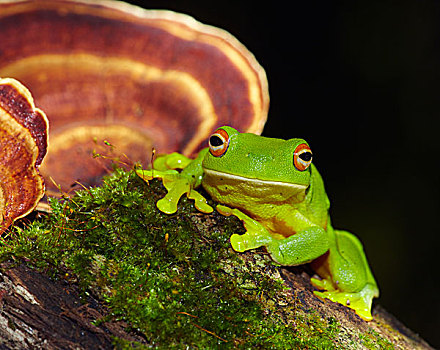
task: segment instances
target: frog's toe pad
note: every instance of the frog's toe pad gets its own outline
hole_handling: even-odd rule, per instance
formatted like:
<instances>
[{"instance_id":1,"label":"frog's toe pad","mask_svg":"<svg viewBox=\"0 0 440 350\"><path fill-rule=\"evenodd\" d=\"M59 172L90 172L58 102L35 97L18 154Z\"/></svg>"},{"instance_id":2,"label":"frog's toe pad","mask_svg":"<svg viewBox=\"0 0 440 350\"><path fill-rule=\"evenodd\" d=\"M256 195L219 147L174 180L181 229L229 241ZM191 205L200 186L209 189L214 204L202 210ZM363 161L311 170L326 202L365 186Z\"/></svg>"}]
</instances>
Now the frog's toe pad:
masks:
<instances>
[{"instance_id":1,"label":"frog's toe pad","mask_svg":"<svg viewBox=\"0 0 440 350\"><path fill-rule=\"evenodd\" d=\"M328 291L324 292L314 291L314 294L320 298L324 299L328 299L334 302L336 302L353 309L363 320L369 321L372 319L371 310L371 305L373 296L369 296L362 292L350 293L343 292L337 291Z\"/></svg>"},{"instance_id":2,"label":"frog's toe pad","mask_svg":"<svg viewBox=\"0 0 440 350\"><path fill-rule=\"evenodd\" d=\"M250 244L250 242L243 237L245 235L234 234L230 237L230 241L232 246L235 251L239 252L243 252L247 250L253 249L252 244Z\"/></svg>"},{"instance_id":3,"label":"frog's toe pad","mask_svg":"<svg viewBox=\"0 0 440 350\"><path fill-rule=\"evenodd\" d=\"M335 290L331 282L326 279L319 279L312 277L310 280L311 283L315 288L328 291L333 291Z\"/></svg>"},{"instance_id":4,"label":"frog's toe pad","mask_svg":"<svg viewBox=\"0 0 440 350\"><path fill-rule=\"evenodd\" d=\"M176 212L177 210L177 201L173 198L167 195L166 196L158 201L156 205L161 212L168 214L172 214Z\"/></svg>"},{"instance_id":5,"label":"frog's toe pad","mask_svg":"<svg viewBox=\"0 0 440 350\"><path fill-rule=\"evenodd\" d=\"M269 236L258 236L250 234L248 232L241 235L237 234L233 234L230 238L231 245L235 251L239 252L243 252L249 250L258 248L271 242L272 238Z\"/></svg>"},{"instance_id":6,"label":"frog's toe pad","mask_svg":"<svg viewBox=\"0 0 440 350\"><path fill-rule=\"evenodd\" d=\"M230 238L230 241L232 246L235 251L240 252L244 252L246 249L240 237L241 236L237 234L233 234Z\"/></svg>"}]
</instances>

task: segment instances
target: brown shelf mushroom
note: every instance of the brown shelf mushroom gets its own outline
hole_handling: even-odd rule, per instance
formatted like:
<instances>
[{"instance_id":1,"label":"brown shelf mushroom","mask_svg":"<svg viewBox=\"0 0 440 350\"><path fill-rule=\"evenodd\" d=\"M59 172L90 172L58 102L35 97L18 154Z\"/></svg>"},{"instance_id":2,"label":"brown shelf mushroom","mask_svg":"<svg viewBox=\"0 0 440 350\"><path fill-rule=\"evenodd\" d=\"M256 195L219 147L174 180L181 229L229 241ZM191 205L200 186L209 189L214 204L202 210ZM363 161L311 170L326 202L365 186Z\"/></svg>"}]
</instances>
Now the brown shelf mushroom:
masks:
<instances>
[{"instance_id":1,"label":"brown shelf mushroom","mask_svg":"<svg viewBox=\"0 0 440 350\"><path fill-rule=\"evenodd\" d=\"M0 80L0 204L0 235L13 221L26 215L34 209L44 194L44 183L42 177L37 170L47 152L48 122L44 112L35 107L31 94L24 85L13 79L5 78Z\"/></svg>"},{"instance_id":2,"label":"brown shelf mushroom","mask_svg":"<svg viewBox=\"0 0 440 350\"><path fill-rule=\"evenodd\" d=\"M210 133L220 125L231 125L242 131L260 133L266 120L269 100L265 72L249 51L230 34L220 29L202 24L188 16L168 11L149 11L117 1L86 1L41 0L37 1L9 1L0 3L0 76L11 76L25 83L31 90L39 106L45 110L50 120L51 146L41 170L46 178L51 177L67 192L77 180L86 186L96 184L110 165L104 158L93 159L92 152L103 153L110 157L120 157L123 153L133 162L140 161L145 165L150 161L153 146L160 153L175 151L190 155L205 146ZM51 182L47 181L47 186L56 191Z\"/></svg>"}]
</instances>

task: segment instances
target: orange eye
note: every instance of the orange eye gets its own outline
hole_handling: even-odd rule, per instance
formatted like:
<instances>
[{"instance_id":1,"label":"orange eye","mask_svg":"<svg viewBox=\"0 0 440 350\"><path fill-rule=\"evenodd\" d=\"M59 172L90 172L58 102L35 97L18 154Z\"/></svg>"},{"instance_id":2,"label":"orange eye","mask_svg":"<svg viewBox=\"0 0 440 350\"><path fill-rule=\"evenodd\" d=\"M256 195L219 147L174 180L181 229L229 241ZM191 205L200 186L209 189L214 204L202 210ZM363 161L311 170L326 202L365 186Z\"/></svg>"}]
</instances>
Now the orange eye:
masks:
<instances>
[{"instance_id":1,"label":"orange eye","mask_svg":"<svg viewBox=\"0 0 440 350\"><path fill-rule=\"evenodd\" d=\"M228 133L224 130L222 129L218 129L215 133L210 136L209 141L209 149L211 154L216 157L220 157L224 155L227 150L229 143L229 137Z\"/></svg>"},{"instance_id":2,"label":"orange eye","mask_svg":"<svg viewBox=\"0 0 440 350\"><path fill-rule=\"evenodd\" d=\"M294 152L294 165L297 169L301 171L305 171L310 165L312 161L312 153L310 147L306 144L304 143L297 146Z\"/></svg>"}]
</instances>

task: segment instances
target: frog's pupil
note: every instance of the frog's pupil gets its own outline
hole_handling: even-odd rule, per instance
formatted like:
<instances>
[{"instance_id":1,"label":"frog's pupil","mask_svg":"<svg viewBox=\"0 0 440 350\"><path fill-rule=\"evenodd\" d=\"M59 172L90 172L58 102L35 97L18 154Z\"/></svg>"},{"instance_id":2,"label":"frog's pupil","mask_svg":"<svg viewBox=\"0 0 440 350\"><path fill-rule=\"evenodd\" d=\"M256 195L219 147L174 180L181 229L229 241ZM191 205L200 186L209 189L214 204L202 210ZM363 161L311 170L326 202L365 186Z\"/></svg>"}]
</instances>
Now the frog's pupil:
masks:
<instances>
[{"instance_id":1,"label":"frog's pupil","mask_svg":"<svg viewBox=\"0 0 440 350\"><path fill-rule=\"evenodd\" d=\"M312 157L312 154L309 152L305 152L301 154L300 153L299 158L302 160L306 162L307 162L311 161Z\"/></svg>"},{"instance_id":2,"label":"frog's pupil","mask_svg":"<svg viewBox=\"0 0 440 350\"><path fill-rule=\"evenodd\" d=\"M219 137L215 135L214 135L212 136L211 136L209 141L211 145L211 146L216 147L221 146L223 144L223 140Z\"/></svg>"}]
</instances>

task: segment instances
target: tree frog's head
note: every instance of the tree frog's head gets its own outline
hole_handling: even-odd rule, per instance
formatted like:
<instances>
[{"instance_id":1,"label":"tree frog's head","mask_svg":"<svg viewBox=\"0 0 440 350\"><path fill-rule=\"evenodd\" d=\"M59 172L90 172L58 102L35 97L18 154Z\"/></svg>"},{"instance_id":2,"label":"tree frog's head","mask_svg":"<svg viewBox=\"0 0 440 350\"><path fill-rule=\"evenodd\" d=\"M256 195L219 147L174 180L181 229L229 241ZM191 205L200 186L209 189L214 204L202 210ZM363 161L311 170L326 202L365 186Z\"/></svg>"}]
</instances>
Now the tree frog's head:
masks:
<instances>
[{"instance_id":1,"label":"tree frog's head","mask_svg":"<svg viewBox=\"0 0 440 350\"><path fill-rule=\"evenodd\" d=\"M211 136L209 140L209 152L204 159L203 164L203 168L209 171L213 171L245 178L249 180L253 179L257 180L293 184L306 187L310 184L310 167L312 160L312 153L307 143L301 139L280 140L280 139L263 137L258 135L247 133L240 133L227 125L216 130Z\"/></svg>"}]
</instances>

